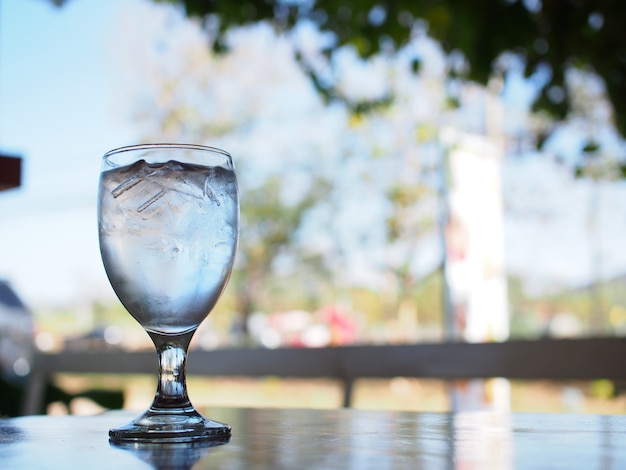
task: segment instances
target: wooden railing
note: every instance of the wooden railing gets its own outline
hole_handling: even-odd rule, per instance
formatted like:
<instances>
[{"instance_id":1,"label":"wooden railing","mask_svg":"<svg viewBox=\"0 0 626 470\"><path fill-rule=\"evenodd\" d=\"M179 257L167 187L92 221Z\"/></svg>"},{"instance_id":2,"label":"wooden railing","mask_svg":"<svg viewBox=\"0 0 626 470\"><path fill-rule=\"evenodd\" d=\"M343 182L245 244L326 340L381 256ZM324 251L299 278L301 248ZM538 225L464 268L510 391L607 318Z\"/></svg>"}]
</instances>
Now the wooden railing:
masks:
<instances>
[{"instance_id":1,"label":"wooden railing","mask_svg":"<svg viewBox=\"0 0 626 470\"><path fill-rule=\"evenodd\" d=\"M403 377L456 379L501 377L515 379L581 380L605 379L626 380L626 338L612 338L522 341L511 341L499 343L450 343L372 346L352 346L320 348L244 349L194 350L190 353L187 369L188 375L261 377L268 376L303 378L332 378L344 382L344 406L350 407L353 381L360 378L384 378ZM25 415L42 412L44 384L57 373L156 374L157 366L156 352L140 352L109 351L97 352L75 352L67 351L54 354L39 354L35 357L24 409Z\"/></svg>"}]
</instances>

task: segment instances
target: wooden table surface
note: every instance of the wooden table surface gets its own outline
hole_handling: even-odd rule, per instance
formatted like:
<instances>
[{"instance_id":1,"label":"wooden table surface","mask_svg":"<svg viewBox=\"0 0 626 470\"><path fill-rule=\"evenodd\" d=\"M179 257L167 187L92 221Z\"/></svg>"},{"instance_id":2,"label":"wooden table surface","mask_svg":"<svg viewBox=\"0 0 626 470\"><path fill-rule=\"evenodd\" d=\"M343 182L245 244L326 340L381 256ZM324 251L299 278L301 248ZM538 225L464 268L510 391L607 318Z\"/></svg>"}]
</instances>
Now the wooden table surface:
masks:
<instances>
[{"instance_id":1,"label":"wooden table surface","mask_svg":"<svg viewBox=\"0 0 626 470\"><path fill-rule=\"evenodd\" d=\"M518 469L626 469L626 416L551 414L503 414L483 412L468 412L456 414L356 410L352 409L319 410L216 408L203 411L206 416L233 425L233 434L229 441L210 446L189 446L133 448L127 449L111 445L108 440L108 429L135 417L127 412L110 412L94 417L67 416L63 417L34 416L0 420L0 469L134 469L165 468L282 469Z\"/></svg>"}]
</instances>

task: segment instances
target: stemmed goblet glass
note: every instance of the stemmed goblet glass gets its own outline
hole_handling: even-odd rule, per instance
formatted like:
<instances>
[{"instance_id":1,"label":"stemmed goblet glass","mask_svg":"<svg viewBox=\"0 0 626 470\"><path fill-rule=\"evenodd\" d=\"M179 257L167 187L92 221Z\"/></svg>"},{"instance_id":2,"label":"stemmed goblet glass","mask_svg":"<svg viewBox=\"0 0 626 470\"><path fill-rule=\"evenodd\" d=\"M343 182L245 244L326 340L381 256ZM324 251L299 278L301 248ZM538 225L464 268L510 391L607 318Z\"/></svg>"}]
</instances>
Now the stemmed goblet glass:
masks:
<instances>
[{"instance_id":1,"label":"stemmed goblet glass","mask_svg":"<svg viewBox=\"0 0 626 470\"><path fill-rule=\"evenodd\" d=\"M196 411L188 397L185 370L189 345L194 332L214 307L229 279L237 246L239 211L237 183L231 156L226 152L215 148L185 144L147 144L114 149L103 156L99 185L98 212L100 249L106 273L115 292L126 309L140 323L152 340L158 353L159 377L155 397L150 407L140 416L129 423L109 430L111 442L190 442L207 439L228 437L231 431L230 426L206 418Z\"/></svg>"}]
</instances>

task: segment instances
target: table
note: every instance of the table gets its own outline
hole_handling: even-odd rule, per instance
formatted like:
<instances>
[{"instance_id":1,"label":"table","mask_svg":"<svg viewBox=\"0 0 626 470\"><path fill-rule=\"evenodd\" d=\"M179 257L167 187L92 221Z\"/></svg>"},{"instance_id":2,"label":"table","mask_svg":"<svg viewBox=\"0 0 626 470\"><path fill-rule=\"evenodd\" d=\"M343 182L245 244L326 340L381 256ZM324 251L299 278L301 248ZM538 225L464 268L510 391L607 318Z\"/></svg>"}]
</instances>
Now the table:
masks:
<instances>
[{"instance_id":1,"label":"table","mask_svg":"<svg viewBox=\"0 0 626 470\"><path fill-rule=\"evenodd\" d=\"M33 416L0 420L0 469L101 469L198 468L251 469L489 469L547 469L551 468L618 469L626 468L626 416L550 414L516 414L481 412L445 413L423 413L346 409L324 410L216 408L202 411L209 417L233 425L233 435L229 441L212 446L181 446L170 448L159 447L126 449L109 444L107 430L136 416L124 411L109 412L93 417L65 416Z\"/></svg>"}]
</instances>

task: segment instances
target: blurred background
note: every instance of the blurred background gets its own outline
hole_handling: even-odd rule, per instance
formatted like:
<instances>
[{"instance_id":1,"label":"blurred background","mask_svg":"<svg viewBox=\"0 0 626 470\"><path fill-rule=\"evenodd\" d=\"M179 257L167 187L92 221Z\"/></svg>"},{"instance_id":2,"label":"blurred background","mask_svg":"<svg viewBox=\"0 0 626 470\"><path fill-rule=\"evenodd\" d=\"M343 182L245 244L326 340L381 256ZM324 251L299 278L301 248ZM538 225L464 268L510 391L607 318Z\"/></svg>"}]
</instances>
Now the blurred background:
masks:
<instances>
[{"instance_id":1,"label":"blurred background","mask_svg":"<svg viewBox=\"0 0 626 470\"><path fill-rule=\"evenodd\" d=\"M609 15L608 2L573 2L561 13L536 1L480 2L471 12L451 0L431 9L415 1L393 12L383 3L360 1L349 7L327 2L228 2L223 11L210 2L133 0L0 0L0 180L6 185L0 195L0 350L5 377L11 382L29 376L32 351L153 349L148 337L117 301L102 267L97 240L96 195L101 155L113 148L143 142L187 142L222 147L235 157L241 192L241 235L236 268L224 296L194 337L192 348L338 346L342 345L613 336L626 335L626 253L621 244L626 234L623 121L616 107L626 55L612 35L623 31L624 14ZM341 388L330 380L189 378L190 396L199 405L336 407L341 405ZM515 411L626 412L626 397L613 382L563 383L513 381L507 384L508 406ZM361 380L356 384L354 407L443 411L451 408L445 382L399 378L391 380ZM124 389L125 408L145 408L154 392L155 377L64 376L57 385L69 391L92 387ZM6 184L19 157L20 181ZM83 403L82 413L98 408L94 403Z\"/></svg>"}]
</instances>

